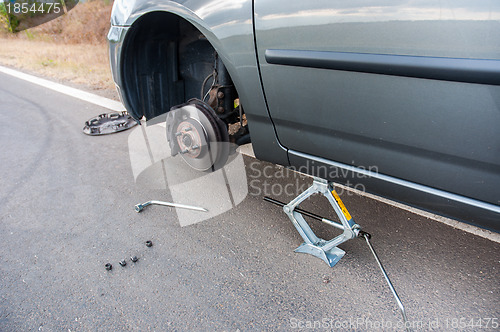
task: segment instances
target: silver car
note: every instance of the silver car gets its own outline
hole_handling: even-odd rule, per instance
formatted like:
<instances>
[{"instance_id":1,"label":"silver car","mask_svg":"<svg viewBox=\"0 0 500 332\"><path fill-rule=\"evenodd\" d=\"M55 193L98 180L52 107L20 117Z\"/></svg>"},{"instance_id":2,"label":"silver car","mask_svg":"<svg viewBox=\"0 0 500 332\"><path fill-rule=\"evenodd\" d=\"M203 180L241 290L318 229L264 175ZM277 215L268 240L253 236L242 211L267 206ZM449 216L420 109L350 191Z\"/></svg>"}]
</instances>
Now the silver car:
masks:
<instances>
[{"instance_id":1,"label":"silver car","mask_svg":"<svg viewBox=\"0 0 500 332\"><path fill-rule=\"evenodd\" d=\"M150 118L190 105L204 116L197 130L206 132L213 140L243 144L251 142L257 158L290 167L340 183L361 183L368 191L500 232L500 1L472 0L438 2L423 0L404 1L386 0L345 1L331 0L304 1L224 0L115 0L109 38L112 73L124 105L135 119ZM171 128L168 143L192 166L203 171L222 163L228 157L221 151L209 161L201 160L200 145L208 144L194 135L186 135L180 122L169 114ZM237 130L227 131L229 126L237 126Z\"/></svg>"}]
</instances>

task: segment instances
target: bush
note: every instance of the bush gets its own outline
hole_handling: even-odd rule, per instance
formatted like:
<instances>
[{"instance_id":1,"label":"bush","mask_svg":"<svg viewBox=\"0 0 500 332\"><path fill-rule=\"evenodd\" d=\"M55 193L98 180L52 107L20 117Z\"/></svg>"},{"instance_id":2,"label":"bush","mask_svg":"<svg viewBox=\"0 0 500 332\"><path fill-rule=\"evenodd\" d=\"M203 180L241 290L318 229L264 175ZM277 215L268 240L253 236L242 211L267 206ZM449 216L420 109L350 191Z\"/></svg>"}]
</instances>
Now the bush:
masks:
<instances>
[{"instance_id":1,"label":"bush","mask_svg":"<svg viewBox=\"0 0 500 332\"><path fill-rule=\"evenodd\" d=\"M0 2L0 34L5 34L8 32L12 32L10 26L9 21L9 17L6 10L5 6L3 2Z\"/></svg>"}]
</instances>

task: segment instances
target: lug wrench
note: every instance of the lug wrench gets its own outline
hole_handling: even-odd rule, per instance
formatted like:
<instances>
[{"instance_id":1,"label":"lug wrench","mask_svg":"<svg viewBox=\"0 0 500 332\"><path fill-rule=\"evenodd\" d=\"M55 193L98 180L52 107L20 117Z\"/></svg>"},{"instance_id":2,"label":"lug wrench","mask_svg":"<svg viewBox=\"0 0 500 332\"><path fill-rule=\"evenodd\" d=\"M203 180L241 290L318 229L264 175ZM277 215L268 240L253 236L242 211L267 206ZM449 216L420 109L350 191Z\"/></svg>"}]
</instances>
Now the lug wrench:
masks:
<instances>
[{"instance_id":1,"label":"lug wrench","mask_svg":"<svg viewBox=\"0 0 500 332\"><path fill-rule=\"evenodd\" d=\"M208 210L204 208L200 207L193 206L175 203L160 201L154 200L153 200L140 204L135 205L135 208L134 206L136 212L139 213L146 207L150 205L157 205L173 207L186 209L205 212L208 212Z\"/></svg>"},{"instance_id":2,"label":"lug wrench","mask_svg":"<svg viewBox=\"0 0 500 332\"><path fill-rule=\"evenodd\" d=\"M410 325L407 318L405 309L397 293L384 268L378 256L375 251L370 242L371 235L369 233L359 230L357 236L364 238L378 265L392 293L402 314L405 325L406 332L411 332ZM295 211L310 217L313 219L320 221L340 229L344 229L342 225L338 223L302 209L296 207ZM271 203L282 207L287 204L266 196L264 200Z\"/></svg>"}]
</instances>

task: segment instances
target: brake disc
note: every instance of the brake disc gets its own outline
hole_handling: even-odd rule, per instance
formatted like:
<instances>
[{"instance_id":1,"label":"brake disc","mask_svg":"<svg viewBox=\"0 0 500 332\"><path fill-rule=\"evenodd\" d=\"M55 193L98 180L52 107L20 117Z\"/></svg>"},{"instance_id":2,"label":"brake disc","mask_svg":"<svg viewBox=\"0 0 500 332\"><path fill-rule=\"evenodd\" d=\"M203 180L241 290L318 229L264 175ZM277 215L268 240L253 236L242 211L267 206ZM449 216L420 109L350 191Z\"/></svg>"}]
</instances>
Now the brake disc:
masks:
<instances>
[{"instance_id":1,"label":"brake disc","mask_svg":"<svg viewBox=\"0 0 500 332\"><path fill-rule=\"evenodd\" d=\"M196 99L192 99L188 103L172 107L167 116L166 123L167 139L170 145L172 156L180 154L184 161L191 167L200 171L216 170L224 166L227 160L229 153L229 137L225 123L219 119L215 112L208 104Z\"/></svg>"}]
</instances>

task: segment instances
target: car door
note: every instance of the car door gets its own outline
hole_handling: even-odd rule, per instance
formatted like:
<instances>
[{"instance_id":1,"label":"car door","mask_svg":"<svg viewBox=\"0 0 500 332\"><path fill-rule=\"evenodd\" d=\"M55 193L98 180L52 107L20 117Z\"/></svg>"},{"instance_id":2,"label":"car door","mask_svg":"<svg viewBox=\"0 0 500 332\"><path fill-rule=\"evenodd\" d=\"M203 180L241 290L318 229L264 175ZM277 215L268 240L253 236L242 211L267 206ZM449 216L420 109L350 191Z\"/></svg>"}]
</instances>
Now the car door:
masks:
<instances>
[{"instance_id":1,"label":"car door","mask_svg":"<svg viewBox=\"0 0 500 332\"><path fill-rule=\"evenodd\" d=\"M443 1L347 1L331 0L301 1L297 0L277 1L255 0L255 27L256 45L262 80L269 111L280 143L290 150L357 167L375 167L380 173L499 205L500 155L500 2L481 0Z\"/></svg>"}]
</instances>

